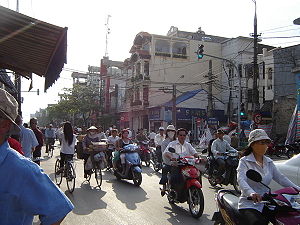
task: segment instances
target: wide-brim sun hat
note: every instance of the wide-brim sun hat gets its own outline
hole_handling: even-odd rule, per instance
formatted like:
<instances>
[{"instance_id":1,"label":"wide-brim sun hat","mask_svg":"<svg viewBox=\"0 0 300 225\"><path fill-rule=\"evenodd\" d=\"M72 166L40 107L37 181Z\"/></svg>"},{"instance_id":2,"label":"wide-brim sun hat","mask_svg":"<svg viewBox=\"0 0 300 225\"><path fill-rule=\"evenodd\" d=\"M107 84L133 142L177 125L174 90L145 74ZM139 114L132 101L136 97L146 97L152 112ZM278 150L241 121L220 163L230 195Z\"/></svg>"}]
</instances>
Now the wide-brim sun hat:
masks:
<instances>
[{"instance_id":1,"label":"wide-brim sun hat","mask_svg":"<svg viewBox=\"0 0 300 225\"><path fill-rule=\"evenodd\" d=\"M18 114L18 103L14 97L9 93L3 89L1 87L0 89L0 111L4 118L8 119L9 120L13 123L13 125L10 131L12 135L13 134L17 134L20 132L20 128L19 127L15 122L15 120Z\"/></svg>"},{"instance_id":2,"label":"wide-brim sun hat","mask_svg":"<svg viewBox=\"0 0 300 225\"><path fill-rule=\"evenodd\" d=\"M87 131L94 130L98 130L98 128L94 126L92 126L88 128Z\"/></svg>"},{"instance_id":3,"label":"wide-brim sun hat","mask_svg":"<svg viewBox=\"0 0 300 225\"><path fill-rule=\"evenodd\" d=\"M256 129L252 131L251 131L249 135L248 142L248 146L249 146L253 143L257 141L264 140L269 140L271 143L271 140L265 131L266 130L260 129Z\"/></svg>"},{"instance_id":4,"label":"wide-brim sun hat","mask_svg":"<svg viewBox=\"0 0 300 225\"><path fill-rule=\"evenodd\" d=\"M175 127L172 125L168 125L166 129L167 130L169 130L176 131Z\"/></svg>"}]
</instances>

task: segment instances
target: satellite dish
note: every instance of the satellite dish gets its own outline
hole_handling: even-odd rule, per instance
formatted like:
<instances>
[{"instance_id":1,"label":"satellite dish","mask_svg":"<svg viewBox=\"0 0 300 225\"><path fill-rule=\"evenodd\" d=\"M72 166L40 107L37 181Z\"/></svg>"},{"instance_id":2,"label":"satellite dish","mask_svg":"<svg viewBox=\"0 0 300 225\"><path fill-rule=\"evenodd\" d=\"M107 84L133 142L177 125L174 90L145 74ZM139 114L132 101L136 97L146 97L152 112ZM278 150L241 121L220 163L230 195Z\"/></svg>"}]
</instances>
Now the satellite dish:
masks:
<instances>
[{"instance_id":1,"label":"satellite dish","mask_svg":"<svg viewBox=\"0 0 300 225\"><path fill-rule=\"evenodd\" d=\"M296 19L292 22L296 25L300 25L300 17Z\"/></svg>"}]
</instances>

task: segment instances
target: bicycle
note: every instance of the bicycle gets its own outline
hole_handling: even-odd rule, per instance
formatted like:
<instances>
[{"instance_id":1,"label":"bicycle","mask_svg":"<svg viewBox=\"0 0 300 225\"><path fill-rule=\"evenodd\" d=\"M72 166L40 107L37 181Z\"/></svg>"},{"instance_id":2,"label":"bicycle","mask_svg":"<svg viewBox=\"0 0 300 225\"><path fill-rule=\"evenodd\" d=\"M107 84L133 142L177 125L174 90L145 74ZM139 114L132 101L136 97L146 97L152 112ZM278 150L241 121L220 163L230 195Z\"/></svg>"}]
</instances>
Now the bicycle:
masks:
<instances>
[{"instance_id":1,"label":"bicycle","mask_svg":"<svg viewBox=\"0 0 300 225\"><path fill-rule=\"evenodd\" d=\"M64 167L61 170L61 160L59 159L56 160L55 167L55 181L58 186L61 184L63 176L67 177L66 178L67 186L70 193L71 193L74 191L75 187L75 183L76 175L75 170L73 164L73 157L72 159L68 158L65 159Z\"/></svg>"},{"instance_id":2,"label":"bicycle","mask_svg":"<svg viewBox=\"0 0 300 225\"><path fill-rule=\"evenodd\" d=\"M101 187L103 178L102 177L102 169L104 168L105 154L104 152L107 147L107 144L104 142L93 142L89 149L90 153L90 159L92 163L92 168L88 174L86 179L89 183L93 173L95 174L95 179L98 187Z\"/></svg>"}]
</instances>

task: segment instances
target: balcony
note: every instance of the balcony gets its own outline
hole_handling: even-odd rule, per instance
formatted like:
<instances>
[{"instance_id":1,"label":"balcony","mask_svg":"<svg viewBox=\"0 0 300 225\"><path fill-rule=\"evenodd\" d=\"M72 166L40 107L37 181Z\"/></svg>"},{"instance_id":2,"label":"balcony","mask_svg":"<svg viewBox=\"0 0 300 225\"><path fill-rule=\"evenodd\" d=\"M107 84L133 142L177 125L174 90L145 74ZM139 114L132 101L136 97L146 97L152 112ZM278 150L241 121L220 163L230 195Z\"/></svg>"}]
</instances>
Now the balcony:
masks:
<instances>
[{"instance_id":1,"label":"balcony","mask_svg":"<svg viewBox=\"0 0 300 225\"><path fill-rule=\"evenodd\" d=\"M133 106L138 106L142 105L142 101L140 100L135 100L133 103L132 101L130 105Z\"/></svg>"}]
</instances>

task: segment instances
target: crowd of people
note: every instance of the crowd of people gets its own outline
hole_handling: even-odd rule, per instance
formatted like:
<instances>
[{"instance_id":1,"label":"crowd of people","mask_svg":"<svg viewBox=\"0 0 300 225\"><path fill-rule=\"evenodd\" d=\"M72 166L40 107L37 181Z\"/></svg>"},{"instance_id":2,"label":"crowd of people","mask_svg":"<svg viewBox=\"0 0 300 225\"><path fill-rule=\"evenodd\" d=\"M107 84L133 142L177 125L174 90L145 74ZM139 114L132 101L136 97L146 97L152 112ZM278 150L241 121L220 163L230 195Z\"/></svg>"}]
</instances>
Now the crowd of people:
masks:
<instances>
[{"instance_id":1,"label":"crowd of people","mask_svg":"<svg viewBox=\"0 0 300 225\"><path fill-rule=\"evenodd\" d=\"M42 146L46 143L46 153L50 147L58 137L61 141L60 155L62 164L66 158L73 158L75 151L76 136L71 123L65 122L62 128L55 131L50 124L43 133L37 126L37 119L31 118L28 128L18 113L18 103L6 90L0 89L0 177L1 182L0 189L0 224L31 224L34 216L38 215L43 224L60 224L64 218L74 207L70 200L65 195L51 180L44 172L39 165L39 159L34 164L29 158L38 159L41 155ZM300 188L277 170L272 160L264 155L270 140L266 132L258 128L250 133L248 146L239 162L237 170L239 183L241 188L241 195L239 199L239 209L244 216L246 224L267 224L269 220L269 213L261 201L266 188L250 181L246 176L246 172L250 168L262 174L264 184L269 185L272 179L286 187L295 187L298 191ZM167 180L167 176L171 168L171 161L176 159L178 155L200 157L195 149L187 140L188 131L182 128L176 129L173 125L169 125L165 128L160 126L158 133L151 132L148 137L142 129L134 136L137 142L148 140L152 141L156 147L156 153L161 156L163 163L162 177L158 184L162 184L161 195L165 195L165 187ZM118 152L125 146L132 143L134 134L128 129L122 130L118 136L118 129L112 126L106 133L94 126L87 128L86 135L83 140L84 159L85 163L89 156L88 148L92 142L106 139L111 149ZM217 130L215 139L211 143L211 152L217 159L221 173L223 168L222 153L230 149L234 149L226 139L222 130ZM122 165L124 165L124 154L119 154ZM84 170L85 178L89 171ZM173 151L169 151L172 147Z\"/></svg>"}]
</instances>

